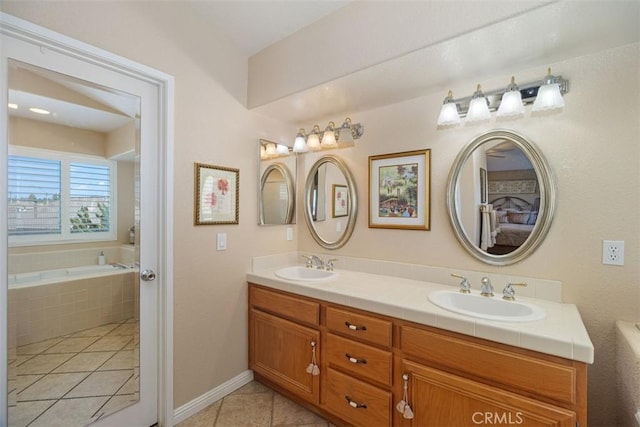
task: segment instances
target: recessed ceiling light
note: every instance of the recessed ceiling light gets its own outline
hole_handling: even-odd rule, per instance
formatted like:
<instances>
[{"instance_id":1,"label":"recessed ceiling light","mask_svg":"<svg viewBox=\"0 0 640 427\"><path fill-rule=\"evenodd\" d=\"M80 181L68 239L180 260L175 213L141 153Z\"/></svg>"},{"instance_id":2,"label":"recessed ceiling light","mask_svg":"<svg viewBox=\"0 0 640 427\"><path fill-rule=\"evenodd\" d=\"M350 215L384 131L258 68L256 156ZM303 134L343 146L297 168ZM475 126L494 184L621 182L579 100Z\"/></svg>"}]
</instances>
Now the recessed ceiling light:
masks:
<instances>
[{"instance_id":1,"label":"recessed ceiling light","mask_svg":"<svg viewBox=\"0 0 640 427\"><path fill-rule=\"evenodd\" d=\"M46 110L38 108L33 107L28 109L31 110L29 111L39 114L47 115L51 113L50 112Z\"/></svg>"},{"instance_id":2,"label":"recessed ceiling light","mask_svg":"<svg viewBox=\"0 0 640 427\"><path fill-rule=\"evenodd\" d=\"M18 105L14 103L8 103L8 108L13 109L18 109Z\"/></svg>"}]
</instances>

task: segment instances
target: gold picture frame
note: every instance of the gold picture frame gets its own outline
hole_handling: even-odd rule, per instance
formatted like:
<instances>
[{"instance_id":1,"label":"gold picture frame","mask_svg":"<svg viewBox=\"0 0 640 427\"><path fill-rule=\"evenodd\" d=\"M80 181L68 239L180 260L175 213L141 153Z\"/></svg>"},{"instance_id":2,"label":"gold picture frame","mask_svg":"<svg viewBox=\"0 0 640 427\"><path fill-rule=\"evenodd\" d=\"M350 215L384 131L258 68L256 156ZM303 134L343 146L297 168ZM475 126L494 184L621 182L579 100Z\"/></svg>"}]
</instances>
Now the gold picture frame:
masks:
<instances>
[{"instance_id":1,"label":"gold picture frame","mask_svg":"<svg viewBox=\"0 0 640 427\"><path fill-rule=\"evenodd\" d=\"M411 151L373 156L369 156L369 228L382 228L430 231L430 149Z\"/></svg>"},{"instance_id":2,"label":"gold picture frame","mask_svg":"<svg viewBox=\"0 0 640 427\"><path fill-rule=\"evenodd\" d=\"M195 162L195 194L194 225L212 225L239 224L239 169L210 165Z\"/></svg>"}]
</instances>

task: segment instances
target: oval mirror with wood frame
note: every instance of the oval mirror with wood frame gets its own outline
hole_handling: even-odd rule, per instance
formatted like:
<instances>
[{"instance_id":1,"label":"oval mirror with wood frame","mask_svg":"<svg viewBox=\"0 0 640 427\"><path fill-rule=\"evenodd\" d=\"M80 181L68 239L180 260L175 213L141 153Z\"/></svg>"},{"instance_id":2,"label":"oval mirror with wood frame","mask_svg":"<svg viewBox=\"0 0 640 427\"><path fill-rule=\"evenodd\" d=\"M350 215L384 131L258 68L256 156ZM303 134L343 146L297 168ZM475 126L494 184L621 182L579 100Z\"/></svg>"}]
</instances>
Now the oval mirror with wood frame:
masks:
<instances>
[{"instance_id":1,"label":"oval mirror with wood frame","mask_svg":"<svg viewBox=\"0 0 640 427\"><path fill-rule=\"evenodd\" d=\"M459 154L453 164L448 181L446 198L448 214L457 239L472 256L488 264L497 265L509 265L525 259L542 243L552 222L556 200L555 188L550 168L540 151L528 140L515 132L507 130L494 130L481 135L470 142Z\"/></svg>"},{"instance_id":2,"label":"oval mirror with wood frame","mask_svg":"<svg viewBox=\"0 0 640 427\"><path fill-rule=\"evenodd\" d=\"M357 214L357 194L354 180L346 164L336 156L326 155L317 160L311 168L306 180L304 202L304 212L308 228L315 241L325 249L338 249L347 243L353 231Z\"/></svg>"}]
</instances>

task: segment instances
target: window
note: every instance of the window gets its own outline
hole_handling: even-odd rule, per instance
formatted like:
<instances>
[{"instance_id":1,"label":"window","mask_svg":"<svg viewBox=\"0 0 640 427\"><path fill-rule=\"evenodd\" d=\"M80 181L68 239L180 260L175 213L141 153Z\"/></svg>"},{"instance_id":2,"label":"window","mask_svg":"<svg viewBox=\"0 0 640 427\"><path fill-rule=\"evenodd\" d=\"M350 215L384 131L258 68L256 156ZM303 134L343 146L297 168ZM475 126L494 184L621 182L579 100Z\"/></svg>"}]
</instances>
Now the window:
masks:
<instances>
[{"instance_id":1,"label":"window","mask_svg":"<svg viewBox=\"0 0 640 427\"><path fill-rule=\"evenodd\" d=\"M116 238L115 192L116 162L96 157L49 151L12 147L8 160L8 218L9 240L12 245L24 245L76 241L99 240L112 240Z\"/></svg>"}]
</instances>

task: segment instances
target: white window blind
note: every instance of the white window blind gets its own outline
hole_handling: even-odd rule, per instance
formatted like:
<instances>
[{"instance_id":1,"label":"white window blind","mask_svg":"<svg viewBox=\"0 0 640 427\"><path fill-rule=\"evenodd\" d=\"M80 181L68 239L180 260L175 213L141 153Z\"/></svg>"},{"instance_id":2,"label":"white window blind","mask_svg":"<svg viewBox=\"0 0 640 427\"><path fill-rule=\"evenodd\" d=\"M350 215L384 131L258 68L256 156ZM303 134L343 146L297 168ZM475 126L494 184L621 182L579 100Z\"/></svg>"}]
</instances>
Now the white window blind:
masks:
<instances>
[{"instance_id":1,"label":"white window blind","mask_svg":"<svg viewBox=\"0 0 640 427\"><path fill-rule=\"evenodd\" d=\"M116 239L116 162L91 156L87 156L43 150L14 148L8 158L8 193L9 198L8 209L9 240L11 245L24 245L75 241L112 240Z\"/></svg>"},{"instance_id":2,"label":"white window blind","mask_svg":"<svg viewBox=\"0 0 640 427\"><path fill-rule=\"evenodd\" d=\"M61 161L22 156L8 156L8 224L9 236L43 234L60 234L61 228L60 195L61 191Z\"/></svg>"},{"instance_id":3,"label":"white window blind","mask_svg":"<svg viewBox=\"0 0 640 427\"><path fill-rule=\"evenodd\" d=\"M70 198L68 204L71 233L106 232L110 231L110 202L111 196L110 173L109 167L91 164L87 164L72 162L69 167Z\"/></svg>"}]
</instances>

